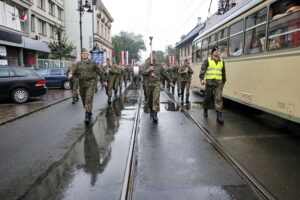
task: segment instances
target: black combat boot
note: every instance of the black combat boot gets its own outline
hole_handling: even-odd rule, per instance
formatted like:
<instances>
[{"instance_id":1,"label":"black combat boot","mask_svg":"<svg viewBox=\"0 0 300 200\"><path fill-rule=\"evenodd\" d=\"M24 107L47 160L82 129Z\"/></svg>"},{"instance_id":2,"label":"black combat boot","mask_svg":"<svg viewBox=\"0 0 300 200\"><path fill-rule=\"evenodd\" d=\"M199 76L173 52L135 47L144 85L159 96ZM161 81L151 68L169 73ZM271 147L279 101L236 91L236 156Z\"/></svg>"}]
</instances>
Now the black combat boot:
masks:
<instances>
[{"instance_id":1,"label":"black combat boot","mask_svg":"<svg viewBox=\"0 0 300 200\"><path fill-rule=\"evenodd\" d=\"M189 103L189 95L186 95L186 103Z\"/></svg>"},{"instance_id":2,"label":"black combat boot","mask_svg":"<svg viewBox=\"0 0 300 200\"><path fill-rule=\"evenodd\" d=\"M172 86L172 94L174 97L175 90L174 86L173 88Z\"/></svg>"},{"instance_id":3,"label":"black combat boot","mask_svg":"<svg viewBox=\"0 0 300 200\"><path fill-rule=\"evenodd\" d=\"M185 102L184 101L184 95L181 95L181 103Z\"/></svg>"},{"instance_id":4,"label":"black combat boot","mask_svg":"<svg viewBox=\"0 0 300 200\"><path fill-rule=\"evenodd\" d=\"M154 112L150 109L150 117L153 117L154 116Z\"/></svg>"},{"instance_id":5,"label":"black combat boot","mask_svg":"<svg viewBox=\"0 0 300 200\"><path fill-rule=\"evenodd\" d=\"M76 102L76 97L72 97L72 104L75 104Z\"/></svg>"},{"instance_id":6,"label":"black combat boot","mask_svg":"<svg viewBox=\"0 0 300 200\"><path fill-rule=\"evenodd\" d=\"M224 124L224 121L222 117L222 112L218 111L217 112L217 121L216 119L217 123L222 124Z\"/></svg>"},{"instance_id":7,"label":"black combat boot","mask_svg":"<svg viewBox=\"0 0 300 200\"><path fill-rule=\"evenodd\" d=\"M208 116L208 109L206 108L204 108L203 115L206 119Z\"/></svg>"},{"instance_id":8,"label":"black combat boot","mask_svg":"<svg viewBox=\"0 0 300 200\"><path fill-rule=\"evenodd\" d=\"M108 102L110 104L112 102L111 97L108 97L107 103Z\"/></svg>"},{"instance_id":9,"label":"black combat boot","mask_svg":"<svg viewBox=\"0 0 300 200\"><path fill-rule=\"evenodd\" d=\"M85 114L85 120L84 121L86 125L88 125L90 121L89 115L87 111Z\"/></svg>"},{"instance_id":10,"label":"black combat boot","mask_svg":"<svg viewBox=\"0 0 300 200\"><path fill-rule=\"evenodd\" d=\"M157 112L153 112L153 121L154 123L158 123L158 121Z\"/></svg>"},{"instance_id":11,"label":"black combat boot","mask_svg":"<svg viewBox=\"0 0 300 200\"><path fill-rule=\"evenodd\" d=\"M78 102L79 101L79 97L77 97L79 96L75 97L75 101Z\"/></svg>"}]
</instances>

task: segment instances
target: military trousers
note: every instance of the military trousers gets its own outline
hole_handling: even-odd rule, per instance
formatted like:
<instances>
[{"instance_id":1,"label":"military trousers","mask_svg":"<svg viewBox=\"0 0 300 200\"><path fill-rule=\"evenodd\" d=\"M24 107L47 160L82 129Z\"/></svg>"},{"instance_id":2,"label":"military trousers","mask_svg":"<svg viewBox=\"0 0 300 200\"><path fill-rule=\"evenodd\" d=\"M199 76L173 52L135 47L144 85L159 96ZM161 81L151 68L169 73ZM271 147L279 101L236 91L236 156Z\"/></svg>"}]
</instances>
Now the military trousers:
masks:
<instances>
[{"instance_id":1,"label":"military trousers","mask_svg":"<svg viewBox=\"0 0 300 200\"><path fill-rule=\"evenodd\" d=\"M119 75L119 81L118 86L120 91L122 91L123 81L123 75Z\"/></svg>"},{"instance_id":2,"label":"military trousers","mask_svg":"<svg viewBox=\"0 0 300 200\"><path fill-rule=\"evenodd\" d=\"M214 102L216 111L222 112L223 106L222 96L223 88L224 87L222 83L214 85L207 85L206 83L206 87L204 95L204 108L209 108L209 106L211 102L214 98Z\"/></svg>"},{"instance_id":3,"label":"military trousers","mask_svg":"<svg viewBox=\"0 0 300 200\"><path fill-rule=\"evenodd\" d=\"M148 103L150 110L154 111L155 112L159 112L160 108L160 86L158 85L154 86L147 86L147 91Z\"/></svg>"},{"instance_id":4,"label":"military trousers","mask_svg":"<svg viewBox=\"0 0 300 200\"><path fill-rule=\"evenodd\" d=\"M93 80L84 81L80 81L79 84L80 95L83 103L84 109L85 107L86 112L92 112L93 100L94 95L95 85L96 80L92 79Z\"/></svg>"},{"instance_id":5,"label":"military trousers","mask_svg":"<svg viewBox=\"0 0 300 200\"><path fill-rule=\"evenodd\" d=\"M78 89L79 83L78 79L77 79L73 77L70 81L70 85L72 93L72 97L78 97Z\"/></svg>"},{"instance_id":6,"label":"military trousers","mask_svg":"<svg viewBox=\"0 0 300 200\"><path fill-rule=\"evenodd\" d=\"M147 87L145 81L143 80L142 84L143 86L144 95L145 99L149 98L146 96L148 95L147 92Z\"/></svg>"},{"instance_id":7,"label":"military trousers","mask_svg":"<svg viewBox=\"0 0 300 200\"><path fill-rule=\"evenodd\" d=\"M181 95L183 96L184 95L184 91L186 91L185 94L189 96L190 92L190 86L191 82L189 81L180 81Z\"/></svg>"},{"instance_id":8,"label":"military trousers","mask_svg":"<svg viewBox=\"0 0 300 200\"><path fill-rule=\"evenodd\" d=\"M175 85L173 86L177 85L177 90L180 91L181 85L181 84L178 78L174 78L172 81L172 83Z\"/></svg>"},{"instance_id":9,"label":"military trousers","mask_svg":"<svg viewBox=\"0 0 300 200\"><path fill-rule=\"evenodd\" d=\"M116 93L118 91L119 81L119 79L117 75L112 75L109 80L108 82L107 91L107 95L108 97L112 97L112 91L113 89Z\"/></svg>"}]
</instances>

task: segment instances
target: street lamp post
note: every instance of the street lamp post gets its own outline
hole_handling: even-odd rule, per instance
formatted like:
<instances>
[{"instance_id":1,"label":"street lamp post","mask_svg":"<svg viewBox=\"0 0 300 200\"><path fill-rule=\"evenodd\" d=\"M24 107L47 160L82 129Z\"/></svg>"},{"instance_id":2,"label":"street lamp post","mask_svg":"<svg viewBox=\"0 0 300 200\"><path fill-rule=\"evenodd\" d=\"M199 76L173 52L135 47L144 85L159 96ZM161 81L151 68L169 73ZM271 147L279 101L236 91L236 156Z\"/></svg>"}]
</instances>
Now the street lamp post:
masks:
<instances>
[{"instance_id":1,"label":"street lamp post","mask_svg":"<svg viewBox=\"0 0 300 200\"><path fill-rule=\"evenodd\" d=\"M152 56L152 44L153 36L149 36L150 42L151 51L150 56L150 63L152 64L153 63Z\"/></svg>"},{"instance_id":2,"label":"street lamp post","mask_svg":"<svg viewBox=\"0 0 300 200\"><path fill-rule=\"evenodd\" d=\"M82 50L83 46L82 31L82 16L85 11L89 13L91 13L94 11L91 8L91 4L87 1L89 0L85 0L85 4L83 6L83 0L79 0L78 3L78 8L80 19L79 18L80 32L80 51Z\"/></svg>"}]
</instances>

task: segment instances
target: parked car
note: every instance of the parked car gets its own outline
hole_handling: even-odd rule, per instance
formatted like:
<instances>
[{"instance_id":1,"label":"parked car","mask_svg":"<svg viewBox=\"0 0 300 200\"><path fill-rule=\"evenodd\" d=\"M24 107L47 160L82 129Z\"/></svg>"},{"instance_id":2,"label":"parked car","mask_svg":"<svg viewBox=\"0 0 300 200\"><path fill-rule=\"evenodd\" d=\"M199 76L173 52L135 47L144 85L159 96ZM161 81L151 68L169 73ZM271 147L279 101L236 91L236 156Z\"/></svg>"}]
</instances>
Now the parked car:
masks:
<instances>
[{"instance_id":1,"label":"parked car","mask_svg":"<svg viewBox=\"0 0 300 200\"><path fill-rule=\"evenodd\" d=\"M19 103L24 103L28 101L31 97L35 97L43 95L48 91L45 85L45 79L33 70L29 68L22 67L18 67L0 66L0 99L7 99L11 98L14 102Z\"/></svg>"},{"instance_id":2,"label":"parked car","mask_svg":"<svg viewBox=\"0 0 300 200\"><path fill-rule=\"evenodd\" d=\"M67 72L67 68L41 68L36 70L46 81L46 86L49 87L60 87L66 89L70 89L70 83L68 79Z\"/></svg>"}]
</instances>

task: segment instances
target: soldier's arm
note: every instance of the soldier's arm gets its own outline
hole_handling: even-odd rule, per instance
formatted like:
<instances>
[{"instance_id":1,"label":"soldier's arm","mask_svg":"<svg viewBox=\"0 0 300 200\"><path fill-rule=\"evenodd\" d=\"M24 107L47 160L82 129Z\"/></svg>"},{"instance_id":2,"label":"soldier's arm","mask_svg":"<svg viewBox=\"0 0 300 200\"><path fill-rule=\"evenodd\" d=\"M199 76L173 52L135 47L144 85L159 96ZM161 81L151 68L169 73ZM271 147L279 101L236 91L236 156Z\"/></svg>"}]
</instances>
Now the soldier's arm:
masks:
<instances>
[{"instance_id":1,"label":"soldier's arm","mask_svg":"<svg viewBox=\"0 0 300 200\"><path fill-rule=\"evenodd\" d=\"M161 74L164 78L165 76L165 80L166 78L168 82L171 83L171 77L170 79L169 75L166 70L162 67L161 68Z\"/></svg>"},{"instance_id":2,"label":"soldier's arm","mask_svg":"<svg viewBox=\"0 0 300 200\"><path fill-rule=\"evenodd\" d=\"M226 75L225 62L223 61L222 75L222 81L224 85L226 81Z\"/></svg>"},{"instance_id":3,"label":"soldier's arm","mask_svg":"<svg viewBox=\"0 0 300 200\"><path fill-rule=\"evenodd\" d=\"M75 70L73 71L73 75L77 77L78 77L79 73L79 63L77 63L76 66Z\"/></svg>"},{"instance_id":4,"label":"soldier's arm","mask_svg":"<svg viewBox=\"0 0 300 200\"><path fill-rule=\"evenodd\" d=\"M203 63L201 67L200 73L199 76L200 80L204 80L206 71L207 71L208 65L208 63L207 58Z\"/></svg>"},{"instance_id":5,"label":"soldier's arm","mask_svg":"<svg viewBox=\"0 0 300 200\"><path fill-rule=\"evenodd\" d=\"M184 74L185 73L185 69L182 67L180 67L178 71L179 74Z\"/></svg>"},{"instance_id":6,"label":"soldier's arm","mask_svg":"<svg viewBox=\"0 0 300 200\"><path fill-rule=\"evenodd\" d=\"M192 70L191 66L188 66L188 72L189 74L193 74L193 70Z\"/></svg>"}]
</instances>

